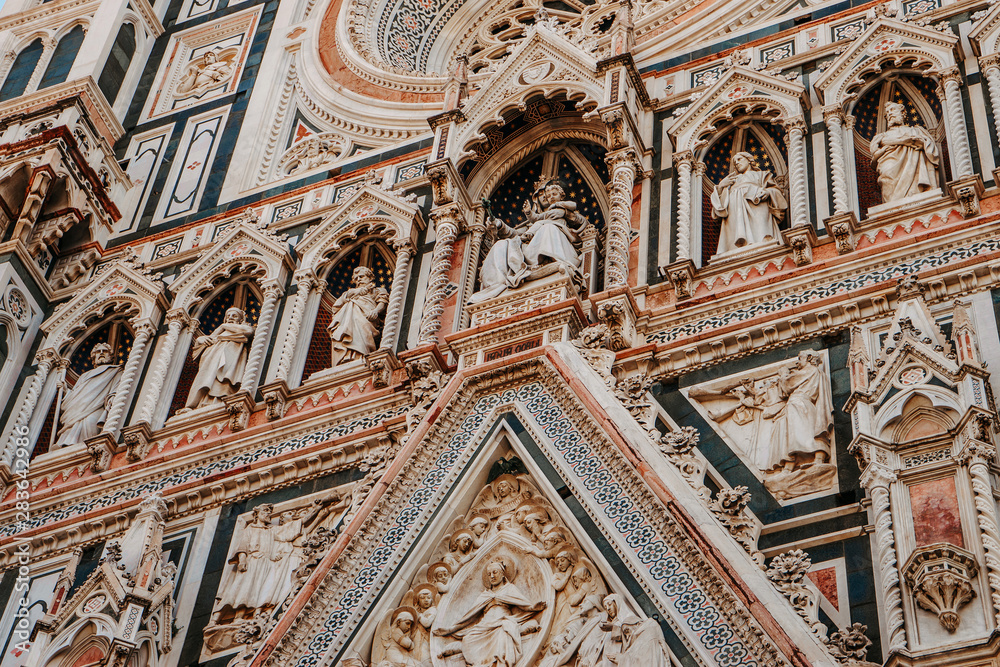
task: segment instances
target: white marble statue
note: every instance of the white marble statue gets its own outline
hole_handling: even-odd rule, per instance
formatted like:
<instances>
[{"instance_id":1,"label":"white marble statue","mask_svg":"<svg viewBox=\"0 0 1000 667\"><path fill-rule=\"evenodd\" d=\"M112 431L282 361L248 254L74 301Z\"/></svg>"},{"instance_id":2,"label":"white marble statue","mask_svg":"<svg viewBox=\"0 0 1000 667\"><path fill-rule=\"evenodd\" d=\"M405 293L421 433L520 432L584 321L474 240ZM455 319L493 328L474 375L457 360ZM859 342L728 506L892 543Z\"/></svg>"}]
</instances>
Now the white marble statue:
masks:
<instances>
[{"instance_id":1,"label":"white marble statue","mask_svg":"<svg viewBox=\"0 0 1000 667\"><path fill-rule=\"evenodd\" d=\"M334 304L332 319L328 329L332 344L332 365L335 366L363 358L375 350L375 337L378 333L389 298L388 292L383 288L375 284L374 274L369 267L360 266L354 269L352 277L353 286L345 291Z\"/></svg>"},{"instance_id":2,"label":"white marble statue","mask_svg":"<svg viewBox=\"0 0 1000 667\"><path fill-rule=\"evenodd\" d=\"M522 654L522 635L538 632L539 626L534 616L546 607L546 602L530 600L515 584L517 568L513 560L505 557L499 557L487 563L482 576L484 589L477 597L472 606L454 625L434 629L434 634L441 636L452 636L460 638L460 648L450 644L442 657L460 652L468 664L474 667L514 667Z\"/></svg>"},{"instance_id":3,"label":"white marble statue","mask_svg":"<svg viewBox=\"0 0 1000 667\"><path fill-rule=\"evenodd\" d=\"M109 407L122 374L122 366L113 362L113 350L107 343L97 343L91 350L90 357L93 367L80 376L71 390L67 392L61 402L59 418L60 427L54 447L59 448L82 443L98 434L105 421Z\"/></svg>"},{"instance_id":4,"label":"white marble statue","mask_svg":"<svg viewBox=\"0 0 1000 667\"><path fill-rule=\"evenodd\" d=\"M227 310L222 324L210 335L197 337L192 350L192 356L199 364L198 371L191 387L184 411L221 403L223 398L235 394L239 387L246 364L248 353L248 343L255 330L254 326L246 324L245 312L238 308L232 307Z\"/></svg>"},{"instance_id":5,"label":"white marble statue","mask_svg":"<svg viewBox=\"0 0 1000 667\"><path fill-rule=\"evenodd\" d=\"M227 52L223 54L216 50L210 50L200 58L193 61L188 65L187 69L175 88L175 97L182 97L196 96L228 81L234 73L234 67L232 61L235 56L235 52Z\"/></svg>"},{"instance_id":6,"label":"white marble statue","mask_svg":"<svg viewBox=\"0 0 1000 667\"><path fill-rule=\"evenodd\" d=\"M373 644L372 667L419 667L422 661L419 655L419 640L415 635L417 624L417 612L413 608L404 606L397 609L392 614L390 624L381 630L380 635Z\"/></svg>"},{"instance_id":7,"label":"white marble statue","mask_svg":"<svg viewBox=\"0 0 1000 667\"><path fill-rule=\"evenodd\" d=\"M525 201L523 209L526 220L516 226L511 226L498 219L490 218L496 232L496 240L484 259L480 269L480 289L470 298L470 303L476 303L499 295L508 289L516 288L528 280L546 275L554 269L561 269L578 279L581 259L577 248L580 242L580 232L590 223L578 211L577 203L567 199L563 186L556 180L544 180L537 185L531 199Z\"/></svg>"},{"instance_id":8,"label":"white marble statue","mask_svg":"<svg viewBox=\"0 0 1000 667\"><path fill-rule=\"evenodd\" d=\"M782 401L764 411L763 418L774 420L776 426L772 435L772 446L769 450L768 469L773 470L780 468L788 472L801 465L814 463L823 464L830 460L829 432L832 427L832 412L827 408L831 403L829 383L822 370L822 359L810 352L804 351L799 353L795 364L790 367L784 367L779 371L777 385Z\"/></svg>"},{"instance_id":9,"label":"white marble statue","mask_svg":"<svg viewBox=\"0 0 1000 667\"><path fill-rule=\"evenodd\" d=\"M770 172L759 170L752 154L740 152L732 157L732 171L716 185L711 195L712 214L722 220L717 254L728 253L751 245L780 239L778 224L788 206L785 197L776 184Z\"/></svg>"},{"instance_id":10,"label":"white marble statue","mask_svg":"<svg viewBox=\"0 0 1000 667\"><path fill-rule=\"evenodd\" d=\"M906 125L905 120L905 108L902 104L890 102L885 105L886 131L875 136L870 145L873 163L876 167L883 203L892 203L937 188L939 184L938 177L939 151L936 141L924 127Z\"/></svg>"}]
</instances>

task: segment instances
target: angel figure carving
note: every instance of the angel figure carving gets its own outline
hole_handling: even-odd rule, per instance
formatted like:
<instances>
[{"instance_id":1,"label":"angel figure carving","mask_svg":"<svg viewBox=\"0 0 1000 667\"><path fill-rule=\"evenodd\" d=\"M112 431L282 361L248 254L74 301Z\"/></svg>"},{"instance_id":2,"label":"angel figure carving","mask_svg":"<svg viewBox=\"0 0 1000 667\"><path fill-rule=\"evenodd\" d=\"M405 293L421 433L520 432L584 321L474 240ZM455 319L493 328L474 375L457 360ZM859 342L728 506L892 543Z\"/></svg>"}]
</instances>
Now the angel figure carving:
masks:
<instances>
[{"instance_id":1,"label":"angel figure carving","mask_svg":"<svg viewBox=\"0 0 1000 667\"><path fill-rule=\"evenodd\" d=\"M235 69L233 62L237 53L236 49L217 50L213 49L204 53L201 57L192 61L175 88L175 97L190 97L197 96L229 81L233 74Z\"/></svg>"},{"instance_id":2,"label":"angel figure carving","mask_svg":"<svg viewBox=\"0 0 1000 667\"><path fill-rule=\"evenodd\" d=\"M440 657L461 654L471 667L514 667L522 655L522 636L540 631L540 627L535 615L547 607L546 601L532 601L514 584L517 572L515 563L508 557L497 557L487 563L482 575L484 589L477 597L472 606L454 625L436 628L434 634L441 637L454 636L461 640L447 644Z\"/></svg>"}]
</instances>

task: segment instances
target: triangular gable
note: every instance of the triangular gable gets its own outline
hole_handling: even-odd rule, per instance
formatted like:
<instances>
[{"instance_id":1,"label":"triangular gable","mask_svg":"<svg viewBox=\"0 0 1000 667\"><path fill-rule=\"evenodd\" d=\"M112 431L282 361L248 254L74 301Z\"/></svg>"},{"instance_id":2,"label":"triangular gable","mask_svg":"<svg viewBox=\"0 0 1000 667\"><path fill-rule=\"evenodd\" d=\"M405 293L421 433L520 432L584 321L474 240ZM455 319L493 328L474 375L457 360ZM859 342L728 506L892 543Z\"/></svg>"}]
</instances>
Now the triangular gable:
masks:
<instances>
[{"instance_id":1,"label":"triangular gable","mask_svg":"<svg viewBox=\"0 0 1000 667\"><path fill-rule=\"evenodd\" d=\"M984 56L997 53L1000 49L1000 4L992 4L989 8L973 27L969 34L969 39L978 54Z\"/></svg>"},{"instance_id":2,"label":"triangular gable","mask_svg":"<svg viewBox=\"0 0 1000 667\"><path fill-rule=\"evenodd\" d=\"M175 296L174 306L188 310L200 301L200 293L209 288L214 280L227 274L235 268L242 273L254 275L261 284L265 281L283 281L285 273L294 266L285 237L264 229L252 218L242 218L225 232L221 238L203 252L199 258L185 269L170 287Z\"/></svg>"},{"instance_id":3,"label":"triangular gable","mask_svg":"<svg viewBox=\"0 0 1000 667\"><path fill-rule=\"evenodd\" d=\"M395 582L400 564L412 553L432 555L421 540L426 527L428 534L455 518L441 513L453 491L469 485L479 457L493 454L482 446L501 415L513 414L542 454L517 453L536 462L536 476L544 465L580 506L595 524L593 529L649 593L652 605L703 664L729 662L736 655L741 663L769 664L794 660L802 664L833 664L833 660L747 554L715 520L677 470L657 451L643 428L630 415L574 347L562 344L529 353L514 362L508 360L459 371L413 433L370 496L287 609L285 616L252 664L331 665L342 659L374 607L389 608L378 596L400 587ZM749 595L737 597L733 590L746 590ZM698 614L689 613L696 598Z\"/></svg>"},{"instance_id":4,"label":"triangular gable","mask_svg":"<svg viewBox=\"0 0 1000 667\"><path fill-rule=\"evenodd\" d=\"M349 197L338 207L313 226L296 246L296 252L302 257L301 266L316 269L323 261L324 256L355 239L366 230L383 237L388 241L415 241L416 235L423 227L423 221L418 208L397 196L366 183Z\"/></svg>"},{"instance_id":5,"label":"triangular gable","mask_svg":"<svg viewBox=\"0 0 1000 667\"><path fill-rule=\"evenodd\" d=\"M801 116L803 112L801 102L804 89L801 84L792 82L782 77L773 76L739 66L735 66L727 71L672 124L669 131L677 151L695 150L704 135L713 131L720 122L731 120L735 112L760 113L782 120Z\"/></svg>"},{"instance_id":6,"label":"triangular gable","mask_svg":"<svg viewBox=\"0 0 1000 667\"><path fill-rule=\"evenodd\" d=\"M950 31L940 31L890 18L881 17L871 24L861 36L851 42L849 46L816 80L814 86L824 104L843 104L869 79L888 67L905 65L907 69L939 71L956 64L954 50L959 38Z\"/></svg>"},{"instance_id":7,"label":"triangular gable","mask_svg":"<svg viewBox=\"0 0 1000 667\"><path fill-rule=\"evenodd\" d=\"M69 301L57 309L40 327L46 332L46 344L42 347L51 347L60 350L68 344L74 333L86 327L87 320L111 307L126 311L133 322L147 321L156 324L167 306L163 285L158 276L151 276L127 260L114 262L81 290Z\"/></svg>"},{"instance_id":8,"label":"triangular gable","mask_svg":"<svg viewBox=\"0 0 1000 667\"><path fill-rule=\"evenodd\" d=\"M481 138L481 129L488 123L504 124L503 112L524 106L530 97L541 95L548 97L564 92L568 98L577 102L578 106L599 105L603 98L603 77L597 74L595 58L541 22L529 28L529 36L515 48L514 53L506 58L492 77L484 83L479 91L462 109L466 121L460 125L454 146L461 150L467 150L469 142Z\"/></svg>"}]
</instances>

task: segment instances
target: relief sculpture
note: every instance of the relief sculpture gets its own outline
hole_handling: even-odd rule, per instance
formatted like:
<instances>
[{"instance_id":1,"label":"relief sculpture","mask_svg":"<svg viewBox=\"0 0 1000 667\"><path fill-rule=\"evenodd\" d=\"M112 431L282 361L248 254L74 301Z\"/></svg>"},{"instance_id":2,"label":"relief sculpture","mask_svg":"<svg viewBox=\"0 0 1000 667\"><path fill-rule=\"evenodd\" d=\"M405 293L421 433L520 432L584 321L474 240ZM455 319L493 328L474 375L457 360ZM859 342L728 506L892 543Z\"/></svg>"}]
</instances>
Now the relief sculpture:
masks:
<instances>
[{"instance_id":1,"label":"relief sculpture","mask_svg":"<svg viewBox=\"0 0 1000 667\"><path fill-rule=\"evenodd\" d=\"M541 494L528 475L508 472L496 476L481 490L466 514L455 520L426 565L420 567L400 603L380 620L371 639L371 667L591 667L616 664L669 666L667 647L657 623L635 613L621 595L611 592L606 579L573 538L553 507Z\"/></svg>"}]
</instances>

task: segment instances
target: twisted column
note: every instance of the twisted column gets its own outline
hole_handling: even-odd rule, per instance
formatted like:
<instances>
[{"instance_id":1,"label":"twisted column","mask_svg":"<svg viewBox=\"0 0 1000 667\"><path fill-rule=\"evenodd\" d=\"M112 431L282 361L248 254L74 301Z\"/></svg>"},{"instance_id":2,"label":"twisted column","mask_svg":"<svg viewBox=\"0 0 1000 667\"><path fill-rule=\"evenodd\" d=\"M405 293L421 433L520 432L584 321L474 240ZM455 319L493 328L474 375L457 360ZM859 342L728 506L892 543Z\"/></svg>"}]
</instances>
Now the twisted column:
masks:
<instances>
[{"instance_id":1,"label":"twisted column","mask_svg":"<svg viewBox=\"0 0 1000 667\"><path fill-rule=\"evenodd\" d=\"M43 387L53 366L60 358L57 352L52 348L48 348L39 352L37 356L37 368L32 377L23 401L14 421L9 441L3 449L0 464L11 468L15 458L15 453L17 449L17 439L27 437L28 429L31 417L34 413ZM57 428L58 424L54 424L52 428ZM28 452L30 456L30 447L27 447Z\"/></svg>"},{"instance_id":2,"label":"twisted column","mask_svg":"<svg viewBox=\"0 0 1000 667\"><path fill-rule=\"evenodd\" d=\"M396 260L385 317L381 341L379 349L388 350L394 350L399 336L400 317L409 280L410 263L413 251L413 244L408 240L396 240L392 244L396 252Z\"/></svg>"},{"instance_id":3,"label":"twisted column","mask_svg":"<svg viewBox=\"0 0 1000 667\"><path fill-rule=\"evenodd\" d=\"M121 424L126 404L129 399L134 384L148 343L155 332L155 327L148 321L137 325L134 339L121 377L114 391L114 397L102 430L103 433L116 434Z\"/></svg>"},{"instance_id":4,"label":"twisted column","mask_svg":"<svg viewBox=\"0 0 1000 667\"><path fill-rule=\"evenodd\" d=\"M791 204L791 226L810 226L808 207L808 199L806 165L806 154L804 138L806 126L803 117L796 117L788 120L785 124L789 161L789 180Z\"/></svg>"},{"instance_id":5,"label":"twisted column","mask_svg":"<svg viewBox=\"0 0 1000 667\"><path fill-rule=\"evenodd\" d=\"M838 106L824 108L824 119L828 134L829 158L834 209L834 214L848 213L849 208L846 169L846 160L844 148L843 123L844 119L842 109Z\"/></svg>"},{"instance_id":6,"label":"twisted column","mask_svg":"<svg viewBox=\"0 0 1000 667\"><path fill-rule=\"evenodd\" d=\"M443 302L445 297L454 243L457 237L462 216L457 204L451 203L431 213L431 217L434 223L437 237L432 256L432 264L429 277L423 315L420 325L418 343L423 344L435 342L441 325L441 319L444 312Z\"/></svg>"},{"instance_id":7,"label":"twisted column","mask_svg":"<svg viewBox=\"0 0 1000 667\"><path fill-rule=\"evenodd\" d=\"M987 83L992 109L995 129L1000 135L1000 54L993 54L979 59L980 66Z\"/></svg>"},{"instance_id":8,"label":"twisted column","mask_svg":"<svg viewBox=\"0 0 1000 667\"><path fill-rule=\"evenodd\" d=\"M993 454L977 443L973 443L963 454L964 462L968 464L977 513L977 517L982 539L995 621L1000 625L1000 527L997 516L996 506L993 496L987 457Z\"/></svg>"},{"instance_id":9,"label":"twisted column","mask_svg":"<svg viewBox=\"0 0 1000 667\"><path fill-rule=\"evenodd\" d=\"M469 241L470 245L469 254L470 259L467 266L463 284L463 290L461 304L467 304L474 288L482 247L487 229L486 213L484 208L480 207L475 212L475 221L467 227L470 234ZM463 308L461 318L460 329L468 326L470 317L467 309Z\"/></svg>"},{"instance_id":10,"label":"twisted column","mask_svg":"<svg viewBox=\"0 0 1000 667\"><path fill-rule=\"evenodd\" d=\"M675 155L674 162L678 180L678 205L677 228L677 261L691 259L691 211L692 185L691 180L693 157L691 151L685 151Z\"/></svg>"},{"instance_id":11,"label":"twisted column","mask_svg":"<svg viewBox=\"0 0 1000 667\"><path fill-rule=\"evenodd\" d=\"M960 179L975 176L972 161L961 93L960 89L961 77L957 65L941 71L941 88L943 92L942 100L944 104L948 120L947 126L949 133L949 146L953 153L956 175Z\"/></svg>"},{"instance_id":12,"label":"twisted column","mask_svg":"<svg viewBox=\"0 0 1000 667\"><path fill-rule=\"evenodd\" d=\"M264 297L245 371L239 388L246 391L252 398L256 392L262 363L266 348L270 340L275 311L278 299L282 296L283 291L277 283L272 282L263 286Z\"/></svg>"},{"instance_id":13,"label":"twisted column","mask_svg":"<svg viewBox=\"0 0 1000 667\"><path fill-rule=\"evenodd\" d=\"M886 617L888 653L906 648L906 638L901 600L901 591L892 524L889 485L896 480L896 476L884 469L870 464L862 476L861 481L871 495L874 518L877 558L882 586Z\"/></svg>"},{"instance_id":14,"label":"twisted column","mask_svg":"<svg viewBox=\"0 0 1000 667\"><path fill-rule=\"evenodd\" d=\"M299 338L302 322L309 299L320 283L318 278L312 269L301 269L294 274L297 289L296 296L281 351L277 371L277 379L287 381L291 368L292 362Z\"/></svg>"},{"instance_id":15,"label":"twisted column","mask_svg":"<svg viewBox=\"0 0 1000 667\"><path fill-rule=\"evenodd\" d=\"M637 175L642 173L641 163L634 149L627 146L606 156L606 161L611 172L611 180L609 192L611 206L607 229L605 272L605 289L628 285L629 239L631 228L632 202L632 191Z\"/></svg>"},{"instance_id":16,"label":"twisted column","mask_svg":"<svg viewBox=\"0 0 1000 667\"><path fill-rule=\"evenodd\" d=\"M168 327L163 344L156 358L149 382L146 397L140 409L138 421L152 425L154 409L161 403L163 398L161 395L168 370L174 355L179 337L184 328L189 325L190 319L183 309L173 309L166 314Z\"/></svg>"},{"instance_id":17,"label":"twisted column","mask_svg":"<svg viewBox=\"0 0 1000 667\"><path fill-rule=\"evenodd\" d=\"M47 67L53 52L57 44L56 40L50 37L42 37L43 51L24 90L26 93L34 91L37 87Z\"/></svg>"}]
</instances>

